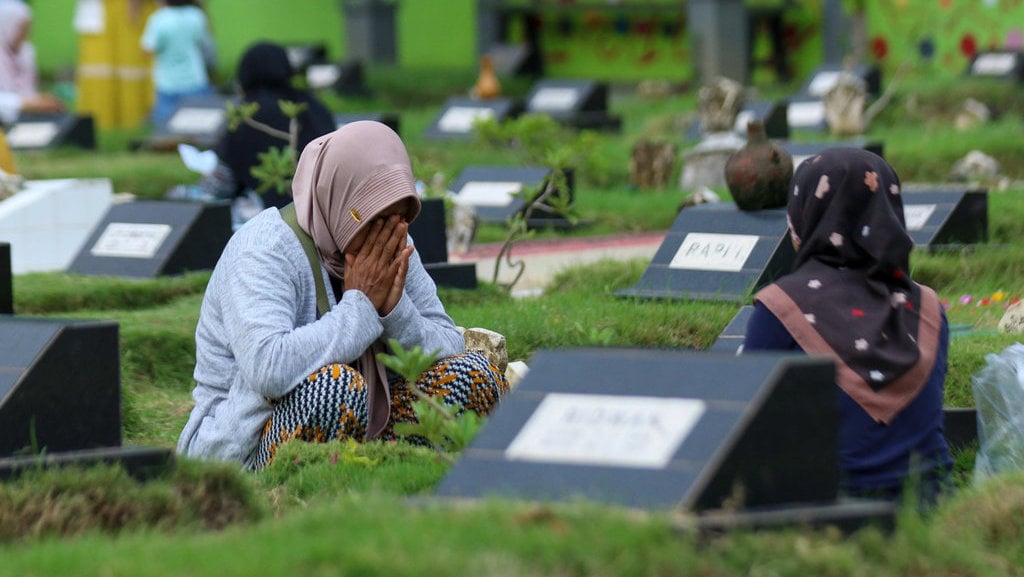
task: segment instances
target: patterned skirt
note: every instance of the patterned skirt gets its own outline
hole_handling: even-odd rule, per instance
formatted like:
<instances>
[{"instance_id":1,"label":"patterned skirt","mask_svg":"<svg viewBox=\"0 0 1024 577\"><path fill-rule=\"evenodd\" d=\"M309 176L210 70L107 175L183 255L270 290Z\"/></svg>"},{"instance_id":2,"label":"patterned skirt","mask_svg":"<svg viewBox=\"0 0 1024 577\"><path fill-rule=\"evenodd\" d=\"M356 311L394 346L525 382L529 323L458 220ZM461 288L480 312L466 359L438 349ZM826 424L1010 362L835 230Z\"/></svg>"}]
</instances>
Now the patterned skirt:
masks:
<instances>
[{"instance_id":1,"label":"patterned skirt","mask_svg":"<svg viewBox=\"0 0 1024 577\"><path fill-rule=\"evenodd\" d=\"M365 437L368 418L368 393L363 376L349 365L332 364L323 367L309 376L293 390L275 402L271 417L264 427L258 445L245 463L249 470L260 470L272 461L280 444L295 439L311 442L326 442L331 440L350 438L362 441ZM440 359L421 375L414 386L447 407L454 408L457 415L469 409L482 416L487 415L510 387L504 375L479 352L470 352ZM395 439L394 422L417 422L412 403L417 399L404 380L390 383L391 403L391 418L380 439Z\"/></svg>"}]
</instances>

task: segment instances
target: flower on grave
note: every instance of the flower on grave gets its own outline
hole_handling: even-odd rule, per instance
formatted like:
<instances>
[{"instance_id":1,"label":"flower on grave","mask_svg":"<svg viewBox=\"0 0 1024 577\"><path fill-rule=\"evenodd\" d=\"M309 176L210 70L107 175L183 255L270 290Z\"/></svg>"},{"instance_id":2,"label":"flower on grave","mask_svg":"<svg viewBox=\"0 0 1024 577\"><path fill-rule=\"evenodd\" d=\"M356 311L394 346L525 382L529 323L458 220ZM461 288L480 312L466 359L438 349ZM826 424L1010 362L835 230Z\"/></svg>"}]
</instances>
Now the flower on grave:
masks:
<instances>
[{"instance_id":1,"label":"flower on grave","mask_svg":"<svg viewBox=\"0 0 1024 577\"><path fill-rule=\"evenodd\" d=\"M972 296L968 294L964 294L958 299L959 304L964 305L970 304L973 300L973 296Z\"/></svg>"},{"instance_id":2,"label":"flower on grave","mask_svg":"<svg viewBox=\"0 0 1024 577\"><path fill-rule=\"evenodd\" d=\"M1006 293L1000 290L992 294L990 298L994 302L1000 302L1006 297Z\"/></svg>"},{"instance_id":3,"label":"flower on grave","mask_svg":"<svg viewBox=\"0 0 1024 577\"><path fill-rule=\"evenodd\" d=\"M979 301L978 302L976 306L988 306L991 302L990 298L986 297L984 298L983 298Z\"/></svg>"}]
</instances>

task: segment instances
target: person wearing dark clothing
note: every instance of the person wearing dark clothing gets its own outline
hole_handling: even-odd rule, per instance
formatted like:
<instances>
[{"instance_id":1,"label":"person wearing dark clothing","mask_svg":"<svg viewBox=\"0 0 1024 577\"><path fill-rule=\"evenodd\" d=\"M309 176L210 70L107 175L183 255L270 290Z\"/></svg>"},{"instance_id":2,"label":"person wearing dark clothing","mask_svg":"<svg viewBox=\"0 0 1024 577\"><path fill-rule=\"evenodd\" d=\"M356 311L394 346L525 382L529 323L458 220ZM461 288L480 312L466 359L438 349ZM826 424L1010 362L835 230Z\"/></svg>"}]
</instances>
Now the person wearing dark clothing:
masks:
<instances>
[{"instance_id":1,"label":"person wearing dark clothing","mask_svg":"<svg viewBox=\"0 0 1024 577\"><path fill-rule=\"evenodd\" d=\"M797 251L793 271L757 293L742 352L761 350L793 350L832 357L836 363L839 451L844 495L899 500L908 487L914 487L922 504L930 506L948 483L952 462L944 435L943 393L950 330L942 306L933 289L915 282L910 277L909 258L913 243L905 228L901 184L893 168L880 157L863 149L831 148L801 163L792 177L787 214L791 239Z\"/></svg>"},{"instance_id":2,"label":"person wearing dark clothing","mask_svg":"<svg viewBox=\"0 0 1024 577\"><path fill-rule=\"evenodd\" d=\"M254 103L259 107L251 119L281 133L289 133L291 120L281 109L280 101L289 101L305 106L296 118L298 132L296 144L296 154L313 140L336 129L333 116L324 104L308 91L295 88L292 84L294 72L283 46L268 42L257 42L246 50L239 63L237 79L241 94L241 104ZM261 183L252 173L252 169L260 164L259 155L276 147L281 148L288 145L287 140L247 123L242 123L236 129L228 131L214 149L218 159L216 168L196 185L175 187L168 194L168 198L202 200L234 199L233 220L235 229L263 209L270 206L282 207L292 202L290 191L281 194L270 188L260 191Z\"/></svg>"}]
</instances>

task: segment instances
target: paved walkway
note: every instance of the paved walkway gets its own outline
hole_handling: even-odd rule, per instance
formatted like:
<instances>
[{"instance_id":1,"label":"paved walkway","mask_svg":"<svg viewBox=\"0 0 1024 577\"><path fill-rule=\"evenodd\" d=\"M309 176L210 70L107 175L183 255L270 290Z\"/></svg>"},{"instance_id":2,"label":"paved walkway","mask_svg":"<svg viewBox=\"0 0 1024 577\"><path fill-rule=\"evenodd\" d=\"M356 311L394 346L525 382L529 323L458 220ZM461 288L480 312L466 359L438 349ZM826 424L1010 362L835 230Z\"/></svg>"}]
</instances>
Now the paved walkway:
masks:
<instances>
[{"instance_id":1,"label":"paved walkway","mask_svg":"<svg viewBox=\"0 0 1024 577\"><path fill-rule=\"evenodd\" d=\"M523 240L515 243L511 251L512 261L525 261L525 271L515 286L512 295L525 296L540 294L554 276L565 269L606 259L621 260L645 259L650 261L666 236L663 232L562 239ZM496 262L502 243L475 244L468 252L449 255L449 262L475 262L478 280L488 282L492 280ZM503 263L498 279L500 283L511 282L517 270Z\"/></svg>"}]
</instances>

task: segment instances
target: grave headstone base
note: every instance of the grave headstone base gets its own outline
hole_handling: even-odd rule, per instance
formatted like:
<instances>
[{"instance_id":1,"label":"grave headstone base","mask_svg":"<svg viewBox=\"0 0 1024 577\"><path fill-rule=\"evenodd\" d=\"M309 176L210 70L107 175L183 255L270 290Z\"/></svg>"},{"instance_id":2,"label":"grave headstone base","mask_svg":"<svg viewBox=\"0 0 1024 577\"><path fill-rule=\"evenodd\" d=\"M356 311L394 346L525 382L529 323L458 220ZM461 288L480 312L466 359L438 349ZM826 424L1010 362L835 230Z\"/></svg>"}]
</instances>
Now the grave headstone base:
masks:
<instances>
[{"instance_id":1,"label":"grave headstone base","mask_svg":"<svg viewBox=\"0 0 1024 577\"><path fill-rule=\"evenodd\" d=\"M0 480L10 479L25 471L41 468L61 468L71 466L83 467L104 464L119 464L133 477L140 480L152 478L169 469L174 464L174 455L171 449L136 446L116 446L102 448L76 451L49 453L42 455L28 455L0 458Z\"/></svg>"}]
</instances>

